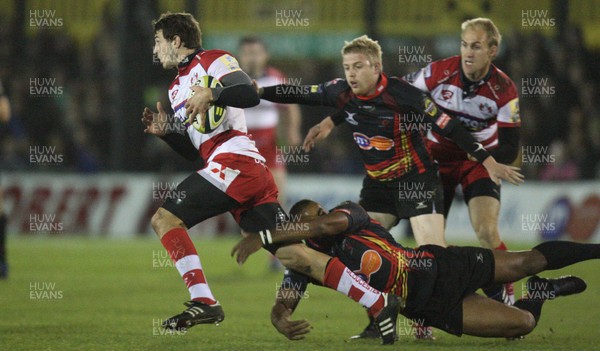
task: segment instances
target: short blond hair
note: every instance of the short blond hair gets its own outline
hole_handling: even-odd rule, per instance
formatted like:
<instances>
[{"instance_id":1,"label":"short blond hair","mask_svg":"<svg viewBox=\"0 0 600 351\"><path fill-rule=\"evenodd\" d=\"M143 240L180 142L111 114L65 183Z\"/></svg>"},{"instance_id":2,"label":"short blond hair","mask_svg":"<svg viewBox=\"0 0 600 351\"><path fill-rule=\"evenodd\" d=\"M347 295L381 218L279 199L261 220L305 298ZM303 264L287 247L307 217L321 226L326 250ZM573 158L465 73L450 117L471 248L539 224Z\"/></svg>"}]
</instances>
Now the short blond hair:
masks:
<instances>
[{"instance_id":1,"label":"short blond hair","mask_svg":"<svg viewBox=\"0 0 600 351\"><path fill-rule=\"evenodd\" d=\"M486 32L488 40L488 47L496 46L499 48L501 41L502 37L498 29L494 23L488 18L481 18L481 17L464 21L461 26L462 34L466 29L478 28L482 29Z\"/></svg>"},{"instance_id":2,"label":"short blond hair","mask_svg":"<svg viewBox=\"0 0 600 351\"><path fill-rule=\"evenodd\" d=\"M380 63L382 68L382 51L381 47L377 41L370 38L366 35L363 35L357 38L356 38L349 42L345 40L345 44L342 49L341 54L343 55L351 53L361 53L367 56L371 63Z\"/></svg>"}]
</instances>

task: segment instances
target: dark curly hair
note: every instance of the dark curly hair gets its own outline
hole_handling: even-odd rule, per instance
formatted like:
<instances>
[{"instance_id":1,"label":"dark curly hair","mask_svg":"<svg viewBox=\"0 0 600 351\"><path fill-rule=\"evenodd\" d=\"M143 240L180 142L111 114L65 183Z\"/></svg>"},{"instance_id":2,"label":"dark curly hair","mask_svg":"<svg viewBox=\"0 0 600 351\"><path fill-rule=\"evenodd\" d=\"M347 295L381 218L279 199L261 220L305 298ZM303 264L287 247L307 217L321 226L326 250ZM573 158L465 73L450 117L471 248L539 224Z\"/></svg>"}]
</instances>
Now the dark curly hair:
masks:
<instances>
[{"instance_id":1,"label":"dark curly hair","mask_svg":"<svg viewBox=\"0 0 600 351\"><path fill-rule=\"evenodd\" d=\"M167 12L160 15L158 19L153 21L153 28L155 33L161 30L164 37L169 41L173 40L175 36L179 36L185 47L191 49L196 49L202 47L202 35L199 24L195 18L190 13L173 13Z\"/></svg>"}]
</instances>

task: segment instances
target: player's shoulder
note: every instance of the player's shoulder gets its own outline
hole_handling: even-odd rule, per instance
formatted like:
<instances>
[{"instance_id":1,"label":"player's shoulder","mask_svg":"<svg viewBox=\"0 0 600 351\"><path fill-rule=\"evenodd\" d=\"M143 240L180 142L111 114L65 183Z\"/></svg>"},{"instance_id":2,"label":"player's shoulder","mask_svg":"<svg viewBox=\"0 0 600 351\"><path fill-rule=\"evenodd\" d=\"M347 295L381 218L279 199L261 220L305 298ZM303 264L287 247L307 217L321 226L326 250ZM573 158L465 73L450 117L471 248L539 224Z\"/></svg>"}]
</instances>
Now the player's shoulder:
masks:
<instances>
[{"instance_id":1,"label":"player's shoulder","mask_svg":"<svg viewBox=\"0 0 600 351\"><path fill-rule=\"evenodd\" d=\"M460 65L461 59L459 55L454 56L438 60L431 62L425 69L425 78L431 81L437 82L444 81L448 78L456 74L460 69Z\"/></svg>"},{"instance_id":2,"label":"player's shoulder","mask_svg":"<svg viewBox=\"0 0 600 351\"><path fill-rule=\"evenodd\" d=\"M217 60L222 60L226 62L224 63L231 62L235 62L236 60L232 54L226 51L217 49L212 49L208 50L203 50L198 53L195 58L206 70Z\"/></svg>"},{"instance_id":3,"label":"player's shoulder","mask_svg":"<svg viewBox=\"0 0 600 351\"><path fill-rule=\"evenodd\" d=\"M490 83L493 89L499 94L501 99L511 100L514 98L518 97L516 84L512 80L508 75L494 65L492 64L491 68L492 72L490 79Z\"/></svg>"}]
</instances>

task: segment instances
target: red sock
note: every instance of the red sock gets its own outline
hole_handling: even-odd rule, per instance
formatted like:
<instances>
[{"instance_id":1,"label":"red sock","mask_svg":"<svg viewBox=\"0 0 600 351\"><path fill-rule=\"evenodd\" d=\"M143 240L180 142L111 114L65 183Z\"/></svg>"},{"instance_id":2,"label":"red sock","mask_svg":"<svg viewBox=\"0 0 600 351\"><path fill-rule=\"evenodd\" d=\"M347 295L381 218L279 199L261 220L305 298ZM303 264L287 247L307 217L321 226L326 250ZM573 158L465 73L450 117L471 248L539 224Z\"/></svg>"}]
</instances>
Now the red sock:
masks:
<instances>
[{"instance_id":1,"label":"red sock","mask_svg":"<svg viewBox=\"0 0 600 351\"><path fill-rule=\"evenodd\" d=\"M338 258L332 258L328 263L325 272L323 284L328 287L336 290L344 294L365 307L369 309L369 314L376 316L384 306L384 298L381 292L373 288L347 268Z\"/></svg>"},{"instance_id":2,"label":"red sock","mask_svg":"<svg viewBox=\"0 0 600 351\"><path fill-rule=\"evenodd\" d=\"M217 302L212 293L206 281L199 257L193 243L185 229L181 228L174 228L169 231L161 238L161 242L169 254L186 285L189 291L192 300L202 302L211 305Z\"/></svg>"},{"instance_id":3,"label":"red sock","mask_svg":"<svg viewBox=\"0 0 600 351\"><path fill-rule=\"evenodd\" d=\"M499 246L495 248L495 250L499 250L506 251L507 249L507 247L504 242L501 241L500 245Z\"/></svg>"}]
</instances>

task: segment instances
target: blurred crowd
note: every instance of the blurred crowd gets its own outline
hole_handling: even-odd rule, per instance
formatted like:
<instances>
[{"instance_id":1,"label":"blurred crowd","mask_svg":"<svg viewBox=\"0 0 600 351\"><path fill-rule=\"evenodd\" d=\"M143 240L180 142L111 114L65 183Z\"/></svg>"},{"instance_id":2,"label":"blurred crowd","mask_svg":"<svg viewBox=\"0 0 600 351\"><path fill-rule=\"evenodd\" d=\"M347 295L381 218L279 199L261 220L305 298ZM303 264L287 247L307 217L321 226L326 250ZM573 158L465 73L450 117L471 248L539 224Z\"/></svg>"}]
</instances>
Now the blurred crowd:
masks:
<instances>
[{"instance_id":1,"label":"blurred crowd","mask_svg":"<svg viewBox=\"0 0 600 351\"><path fill-rule=\"evenodd\" d=\"M4 170L33 170L92 172L107 171L187 171L194 166L180 159L159 139L147 137L138 145L128 145L128 152L138 153L138 161L116 168L110 163L113 128L107 119L117 114L120 118L137 119L141 116L122 116L114 101L119 87L113 78L118 74L119 59L115 52L119 51L118 35L114 18L105 15L102 28L89 45L79 45L61 30L38 30L34 36L24 35L24 42L13 46L16 26L0 26L0 79L12 105L12 117L9 124L0 125L0 168ZM600 53L588 50L583 44L581 32L575 27L566 29L558 38L550 38L534 32L504 33L502 53L494 63L514 80L519 89L522 123L521 144L525 147L536 147L539 152L547 155L534 161L520 157L515 163L520 164L529 179L555 180L591 179L600 177L600 152L599 71L595 63L600 61ZM322 173L362 173L362 167L351 138L343 128L310 154L310 163L288 166L291 172ZM168 106L166 92L175 71L165 71L151 59L152 34L150 24L151 18L147 18L148 25L141 40L148 40L148 51L130 59L140 61L138 75L150 75L144 87L134 82L125 88L138 90L147 106L153 107L158 99ZM302 77L305 85L344 76L338 59L290 61L273 57L272 64L291 76ZM55 154L64 155L61 165L31 162L31 146L51 146ZM303 134L332 110L314 107L303 107ZM521 87L526 78L547 78L543 84L549 94L522 94ZM397 65L397 58L389 54L384 57L385 70L391 75L401 75L420 68ZM50 79L41 84L54 89L31 90L41 82L35 78ZM430 50L433 60L443 57L440 53ZM142 132L141 123L139 129L127 130L125 134ZM144 106L139 106L140 115Z\"/></svg>"}]
</instances>

